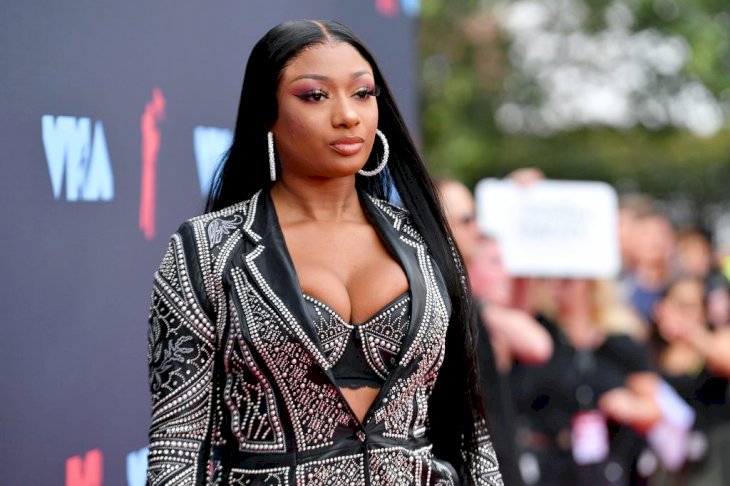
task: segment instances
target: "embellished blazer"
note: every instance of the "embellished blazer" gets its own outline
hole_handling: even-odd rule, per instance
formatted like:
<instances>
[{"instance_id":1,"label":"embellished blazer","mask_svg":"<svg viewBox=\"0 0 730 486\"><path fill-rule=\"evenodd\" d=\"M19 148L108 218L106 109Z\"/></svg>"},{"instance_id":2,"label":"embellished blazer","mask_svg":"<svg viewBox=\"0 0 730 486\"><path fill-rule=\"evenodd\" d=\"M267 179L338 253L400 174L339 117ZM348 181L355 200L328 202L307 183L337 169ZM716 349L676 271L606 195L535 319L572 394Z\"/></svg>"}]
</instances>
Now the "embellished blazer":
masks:
<instances>
[{"instance_id":1,"label":"embellished blazer","mask_svg":"<svg viewBox=\"0 0 730 486\"><path fill-rule=\"evenodd\" d=\"M471 468L458 474L450 464L434 457L427 433L428 400L443 360L450 304L444 281L423 239L409 223L407 211L363 193L359 196L369 220L407 275L412 301L410 324L393 368L362 422L357 419L336 384L316 329L306 310L303 294L268 192L260 191L250 199L222 210L191 219L174 234L155 277L150 311L148 353L153 404L147 478L148 485L290 485L305 486L372 485L502 485L496 457L485 427L481 424L476 442L462 451Z\"/></svg>"}]
</instances>

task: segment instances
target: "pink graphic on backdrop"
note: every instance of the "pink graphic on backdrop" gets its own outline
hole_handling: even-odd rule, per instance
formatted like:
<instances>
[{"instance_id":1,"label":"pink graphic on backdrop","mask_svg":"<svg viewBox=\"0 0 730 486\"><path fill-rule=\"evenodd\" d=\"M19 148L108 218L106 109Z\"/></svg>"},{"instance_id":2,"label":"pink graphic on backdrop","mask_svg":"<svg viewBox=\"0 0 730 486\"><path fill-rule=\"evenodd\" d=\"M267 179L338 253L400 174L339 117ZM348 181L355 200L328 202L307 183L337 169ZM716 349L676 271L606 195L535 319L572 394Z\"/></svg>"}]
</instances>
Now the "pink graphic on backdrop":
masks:
<instances>
[{"instance_id":1,"label":"pink graphic on backdrop","mask_svg":"<svg viewBox=\"0 0 730 486\"><path fill-rule=\"evenodd\" d=\"M146 104L145 109L141 117L141 146L142 164L139 226L147 240L154 238L155 232L155 223L157 164L158 156L161 143L161 135L157 124L165 118L165 101L162 92L159 88L155 88L152 93L152 100Z\"/></svg>"},{"instance_id":2,"label":"pink graphic on backdrop","mask_svg":"<svg viewBox=\"0 0 730 486\"><path fill-rule=\"evenodd\" d=\"M66 460L66 479L65 486L101 486L103 481L103 455L100 449L94 449L87 452L84 457L80 456L74 456Z\"/></svg>"},{"instance_id":3,"label":"pink graphic on backdrop","mask_svg":"<svg viewBox=\"0 0 730 486\"><path fill-rule=\"evenodd\" d=\"M376 0L376 10L382 15L389 17L393 17L399 14L399 7L398 0Z\"/></svg>"}]
</instances>

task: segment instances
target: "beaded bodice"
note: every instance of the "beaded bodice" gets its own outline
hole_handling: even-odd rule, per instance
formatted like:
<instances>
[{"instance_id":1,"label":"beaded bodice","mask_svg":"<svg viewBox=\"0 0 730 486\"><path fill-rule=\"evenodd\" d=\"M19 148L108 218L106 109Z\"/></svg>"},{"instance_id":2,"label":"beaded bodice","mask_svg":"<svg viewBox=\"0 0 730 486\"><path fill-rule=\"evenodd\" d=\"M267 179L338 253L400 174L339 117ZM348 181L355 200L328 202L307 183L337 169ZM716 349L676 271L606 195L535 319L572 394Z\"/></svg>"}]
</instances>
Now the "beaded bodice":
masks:
<instances>
[{"instance_id":1,"label":"beaded bodice","mask_svg":"<svg viewBox=\"0 0 730 486\"><path fill-rule=\"evenodd\" d=\"M315 297L304 294L304 298L307 303L325 355L331 367L338 386L350 388L358 388L362 386L381 387L391 370L396 366L401 347L409 327L411 295L407 292L392 301L362 324L349 324L335 310Z\"/></svg>"}]
</instances>

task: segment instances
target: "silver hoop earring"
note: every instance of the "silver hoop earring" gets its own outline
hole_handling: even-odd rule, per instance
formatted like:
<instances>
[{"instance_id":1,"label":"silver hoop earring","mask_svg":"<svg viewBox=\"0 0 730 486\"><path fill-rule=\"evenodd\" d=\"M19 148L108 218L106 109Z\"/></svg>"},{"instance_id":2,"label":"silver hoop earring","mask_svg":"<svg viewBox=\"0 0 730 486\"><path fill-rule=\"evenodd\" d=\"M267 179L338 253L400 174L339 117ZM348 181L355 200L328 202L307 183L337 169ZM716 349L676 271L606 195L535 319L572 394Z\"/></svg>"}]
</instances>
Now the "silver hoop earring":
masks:
<instances>
[{"instance_id":1,"label":"silver hoop earring","mask_svg":"<svg viewBox=\"0 0 730 486\"><path fill-rule=\"evenodd\" d=\"M267 134L268 148L268 157L270 173L270 179L272 182L276 181L276 165L274 147L274 139L273 134L270 130Z\"/></svg>"},{"instance_id":2,"label":"silver hoop earring","mask_svg":"<svg viewBox=\"0 0 730 486\"><path fill-rule=\"evenodd\" d=\"M357 172L363 176L370 177L374 176L379 173L385 168L389 158L389 145L387 139L383 133L378 129L376 129L376 134L380 139L383 145L383 155L382 159L379 164L376 168L370 171L364 170L362 169Z\"/></svg>"}]
</instances>

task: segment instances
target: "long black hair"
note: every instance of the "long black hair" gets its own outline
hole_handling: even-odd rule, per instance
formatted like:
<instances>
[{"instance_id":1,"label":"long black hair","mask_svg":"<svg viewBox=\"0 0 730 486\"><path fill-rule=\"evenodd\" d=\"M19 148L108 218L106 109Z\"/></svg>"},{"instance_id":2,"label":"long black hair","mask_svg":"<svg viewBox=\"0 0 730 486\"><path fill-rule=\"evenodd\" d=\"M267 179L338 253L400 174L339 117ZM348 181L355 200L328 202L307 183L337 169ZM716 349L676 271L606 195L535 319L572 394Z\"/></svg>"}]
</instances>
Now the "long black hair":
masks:
<instances>
[{"instance_id":1,"label":"long black hair","mask_svg":"<svg viewBox=\"0 0 730 486\"><path fill-rule=\"evenodd\" d=\"M253 48L246 68L233 142L216 173L206 206L206 212L214 211L247 199L259 190L270 188L266 134L277 118L277 88L286 65L307 47L330 42L340 42L352 45L372 67L375 81L380 90L377 100L379 115L379 128L389 138L390 156L387 169L374 177L356 176L356 187L376 197L388 199L391 187L395 188L416 229L423 235L435 261L444 276L452 304L452 316L447 333L445 358L429 403L429 435L434 445L434 453L458 467L464 466L459 450L462 440L470 441L475 438L474 422L485 417L478 385L474 354L475 316L461 258L455 247L440 205L438 193L417 151L391 93L373 56L352 31L342 24L334 21L295 20L279 24L264 35ZM369 170L378 164L374 149L365 166Z\"/></svg>"}]
</instances>

